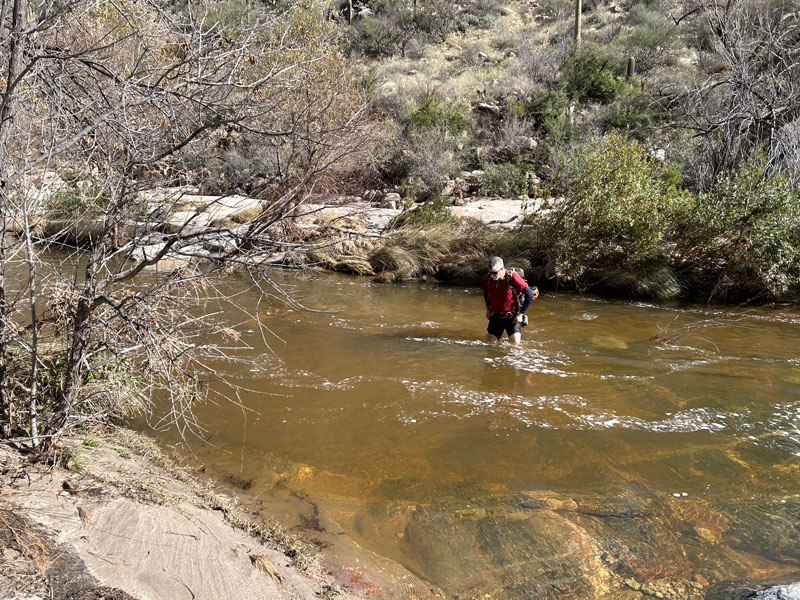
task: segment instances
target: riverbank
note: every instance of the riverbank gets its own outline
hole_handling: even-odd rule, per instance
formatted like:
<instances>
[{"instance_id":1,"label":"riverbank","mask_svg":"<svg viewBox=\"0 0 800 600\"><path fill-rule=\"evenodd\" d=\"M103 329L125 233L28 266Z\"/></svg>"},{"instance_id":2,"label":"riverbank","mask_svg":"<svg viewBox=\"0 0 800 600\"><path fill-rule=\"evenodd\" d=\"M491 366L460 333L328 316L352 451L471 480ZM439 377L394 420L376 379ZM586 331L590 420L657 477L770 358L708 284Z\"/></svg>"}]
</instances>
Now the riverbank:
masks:
<instances>
[{"instance_id":1,"label":"riverbank","mask_svg":"<svg viewBox=\"0 0 800 600\"><path fill-rule=\"evenodd\" d=\"M501 255L507 263L525 270L529 280L540 287L592 293L608 297L724 303L796 303L800 297L800 262L795 237L797 216L779 187L761 190L767 204L754 215L717 218L727 210L709 208L707 197L662 190L650 169L658 170L644 148L617 139L605 142L595 156L599 164L622 162L602 187L585 189L581 181L594 181L599 175L590 170L577 179L566 196L545 196L537 187L534 194L509 197L483 196L479 185L448 186L449 194L418 202L393 190L369 190L358 196L316 192L290 201L237 195L208 195L196 186L149 189L137 195L138 210L103 234L126 260L150 268L170 270L202 261L223 265L317 268L373 277L381 283L427 278L450 283L477 285L484 273L487 256ZM55 210L38 215L45 239L88 248L101 238L102 223L96 211L62 214ZM650 203L637 201L636 187L623 177L640 169L651 173L638 182L652 194ZM21 235L23 219L10 220L10 229ZM717 201L736 204L738 196L724 196ZM608 196L597 190L618 190Z\"/></svg>"},{"instance_id":2,"label":"riverbank","mask_svg":"<svg viewBox=\"0 0 800 600\"><path fill-rule=\"evenodd\" d=\"M56 465L33 464L8 447L0 447L0 468L3 484L0 494L0 564L0 597L31 600L35 598L108 599L212 598L218 600L265 597L272 600L347 599L369 596L369 589L355 584L349 591L321 566L318 551L302 543L265 516L249 514L232 496L220 493L169 459L146 437L125 429L103 434L82 434L65 439L55 456Z\"/></svg>"}]
</instances>

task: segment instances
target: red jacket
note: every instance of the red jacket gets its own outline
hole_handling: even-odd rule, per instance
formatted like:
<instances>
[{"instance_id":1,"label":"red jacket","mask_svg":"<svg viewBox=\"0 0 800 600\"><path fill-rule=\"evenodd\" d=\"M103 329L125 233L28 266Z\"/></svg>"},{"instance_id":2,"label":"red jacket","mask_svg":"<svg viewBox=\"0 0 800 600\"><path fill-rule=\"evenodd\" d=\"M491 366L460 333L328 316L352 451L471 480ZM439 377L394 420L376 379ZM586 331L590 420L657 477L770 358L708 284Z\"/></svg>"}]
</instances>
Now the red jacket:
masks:
<instances>
[{"instance_id":1,"label":"red jacket","mask_svg":"<svg viewBox=\"0 0 800 600\"><path fill-rule=\"evenodd\" d=\"M507 269L502 279L496 280L492 279L489 275L485 275L482 286L489 303L490 308L495 315L500 315L511 312L515 312L518 308L516 298L517 294L524 291L529 285L517 274Z\"/></svg>"}]
</instances>

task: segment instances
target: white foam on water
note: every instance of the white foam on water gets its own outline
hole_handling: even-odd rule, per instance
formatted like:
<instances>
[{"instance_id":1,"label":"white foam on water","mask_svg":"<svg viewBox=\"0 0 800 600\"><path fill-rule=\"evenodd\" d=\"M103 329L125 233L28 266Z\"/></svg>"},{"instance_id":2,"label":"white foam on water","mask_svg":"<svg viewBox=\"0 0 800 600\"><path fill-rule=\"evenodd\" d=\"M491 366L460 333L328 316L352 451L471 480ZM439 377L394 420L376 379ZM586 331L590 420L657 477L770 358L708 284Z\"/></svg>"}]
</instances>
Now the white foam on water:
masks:
<instances>
[{"instance_id":1,"label":"white foam on water","mask_svg":"<svg viewBox=\"0 0 800 600\"><path fill-rule=\"evenodd\" d=\"M654 379L653 375L633 375L586 373L560 368L572 365L570 358L563 352L549 353L540 349L532 348L513 348L507 355L493 359L485 357L484 361L498 368L506 368L511 367L528 372L552 375L563 378L569 378L584 377L605 380L617 379L621 380L640 381Z\"/></svg>"},{"instance_id":2,"label":"white foam on water","mask_svg":"<svg viewBox=\"0 0 800 600\"><path fill-rule=\"evenodd\" d=\"M398 329L428 328L435 328L441 326L441 324L435 321L426 321L418 323L410 323L391 325L391 327Z\"/></svg>"},{"instance_id":3,"label":"white foam on water","mask_svg":"<svg viewBox=\"0 0 800 600\"><path fill-rule=\"evenodd\" d=\"M628 302L614 302L600 298L582 297L583 301L605 304L616 303L621 305L664 312L699 315L708 317L738 319L744 320L763 321L774 323L800 324L800 314L790 314L786 312L774 314L766 314L754 313L748 310L739 311L727 309L723 307L716 308L712 307L686 307L662 305L655 303L642 301Z\"/></svg>"},{"instance_id":4,"label":"white foam on water","mask_svg":"<svg viewBox=\"0 0 800 600\"><path fill-rule=\"evenodd\" d=\"M598 318L598 315L591 313L584 313L574 318L577 320L586 321L593 320Z\"/></svg>"},{"instance_id":5,"label":"white foam on water","mask_svg":"<svg viewBox=\"0 0 800 600\"><path fill-rule=\"evenodd\" d=\"M490 345L486 342L481 340L469 340L448 338L436 337L407 337L403 339L408 341L421 342L434 343L449 344L471 346L479 346Z\"/></svg>"},{"instance_id":6,"label":"white foam on water","mask_svg":"<svg viewBox=\"0 0 800 600\"><path fill-rule=\"evenodd\" d=\"M434 395L441 400L437 410L428 409L409 414L401 413L397 418L408 424L412 418L417 422L443 417L464 419L495 414L507 416L528 427L577 430L618 430L623 429L664 433L679 433L708 432L714 434L724 433L736 435L755 444L765 442L747 433L755 428L761 431L776 431L789 430L800 435L800 430L795 424L800 422L800 402L779 405L768 418L758 418L752 409L740 409L730 411L701 407L666 414L666 418L653 420L622 414L609 410L594 410L589 399L575 395L529 397L495 392L474 391L440 381L415 381L406 379L402 382L412 394ZM787 432L784 437L794 439Z\"/></svg>"},{"instance_id":7,"label":"white foam on water","mask_svg":"<svg viewBox=\"0 0 800 600\"><path fill-rule=\"evenodd\" d=\"M496 358L490 363L495 367L502 368L511 367L530 372L549 374L561 377L573 377L579 374L565 370L561 368L572 364L567 355L561 352L549 354L539 349L533 348L517 349L513 348L504 356Z\"/></svg>"},{"instance_id":8,"label":"white foam on water","mask_svg":"<svg viewBox=\"0 0 800 600\"><path fill-rule=\"evenodd\" d=\"M336 317L338 318L333 318L329 324L329 326L334 327L351 330L360 331L364 328L355 325L344 319Z\"/></svg>"}]
</instances>

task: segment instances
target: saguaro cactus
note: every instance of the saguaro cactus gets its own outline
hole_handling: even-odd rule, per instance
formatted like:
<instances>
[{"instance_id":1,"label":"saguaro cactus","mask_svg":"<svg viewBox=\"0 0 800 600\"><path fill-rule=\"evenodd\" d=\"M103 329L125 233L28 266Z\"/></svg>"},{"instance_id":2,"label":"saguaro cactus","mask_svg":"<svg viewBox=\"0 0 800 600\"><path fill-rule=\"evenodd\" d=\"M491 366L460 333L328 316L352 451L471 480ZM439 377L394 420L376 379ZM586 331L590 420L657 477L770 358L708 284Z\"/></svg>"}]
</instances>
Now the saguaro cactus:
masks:
<instances>
[{"instance_id":1,"label":"saguaro cactus","mask_svg":"<svg viewBox=\"0 0 800 600\"><path fill-rule=\"evenodd\" d=\"M582 4L582 0L575 0L575 15L574 36L574 40L575 48L579 47L581 43L581 20Z\"/></svg>"},{"instance_id":2,"label":"saguaro cactus","mask_svg":"<svg viewBox=\"0 0 800 600\"><path fill-rule=\"evenodd\" d=\"M635 74L635 56L629 56L627 63L627 69L626 74L628 79L632 78Z\"/></svg>"}]
</instances>

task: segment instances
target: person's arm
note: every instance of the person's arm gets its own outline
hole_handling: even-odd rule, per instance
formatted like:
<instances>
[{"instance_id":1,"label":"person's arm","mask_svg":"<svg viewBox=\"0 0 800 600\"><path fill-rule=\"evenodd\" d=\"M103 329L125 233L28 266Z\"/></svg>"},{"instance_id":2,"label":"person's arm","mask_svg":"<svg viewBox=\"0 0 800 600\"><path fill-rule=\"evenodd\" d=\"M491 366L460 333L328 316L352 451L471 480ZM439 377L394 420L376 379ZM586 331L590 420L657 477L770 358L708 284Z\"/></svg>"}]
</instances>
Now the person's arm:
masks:
<instances>
[{"instance_id":1,"label":"person's arm","mask_svg":"<svg viewBox=\"0 0 800 600\"><path fill-rule=\"evenodd\" d=\"M534 291L530 286L526 286L523 291L524 295L523 301L518 314L524 314L534 299Z\"/></svg>"},{"instance_id":2,"label":"person's arm","mask_svg":"<svg viewBox=\"0 0 800 600\"><path fill-rule=\"evenodd\" d=\"M486 306L486 317L487 319L491 318L492 314L488 290L487 288L484 288L484 298Z\"/></svg>"},{"instance_id":3,"label":"person's arm","mask_svg":"<svg viewBox=\"0 0 800 600\"><path fill-rule=\"evenodd\" d=\"M517 312L518 316L524 314L529 307L533 300L537 299L539 295L538 287L534 286L529 286L525 280L515 273L513 273L511 281L513 288L524 295L522 303Z\"/></svg>"}]
</instances>

